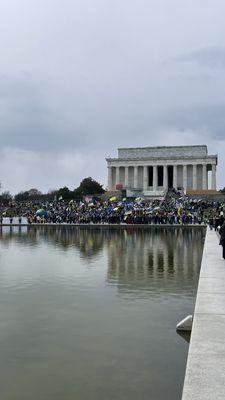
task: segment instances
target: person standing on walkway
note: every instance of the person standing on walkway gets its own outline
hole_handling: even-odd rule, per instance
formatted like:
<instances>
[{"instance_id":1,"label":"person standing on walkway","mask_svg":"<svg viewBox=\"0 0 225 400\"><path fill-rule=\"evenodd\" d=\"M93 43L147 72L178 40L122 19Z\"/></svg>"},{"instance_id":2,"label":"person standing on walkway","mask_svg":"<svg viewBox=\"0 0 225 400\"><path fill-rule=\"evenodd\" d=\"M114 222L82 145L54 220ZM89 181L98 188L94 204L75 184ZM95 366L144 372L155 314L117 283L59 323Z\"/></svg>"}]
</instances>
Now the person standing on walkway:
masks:
<instances>
[{"instance_id":1,"label":"person standing on walkway","mask_svg":"<svg viewBox=\"0 0 225 400\"><path fill-rule=\"evenodd\" d=\"M219 231L220 237L220 244L222 245L223 251L223 257L225 260L225 222L224 222Z\"/></svg>"}]
</instances>

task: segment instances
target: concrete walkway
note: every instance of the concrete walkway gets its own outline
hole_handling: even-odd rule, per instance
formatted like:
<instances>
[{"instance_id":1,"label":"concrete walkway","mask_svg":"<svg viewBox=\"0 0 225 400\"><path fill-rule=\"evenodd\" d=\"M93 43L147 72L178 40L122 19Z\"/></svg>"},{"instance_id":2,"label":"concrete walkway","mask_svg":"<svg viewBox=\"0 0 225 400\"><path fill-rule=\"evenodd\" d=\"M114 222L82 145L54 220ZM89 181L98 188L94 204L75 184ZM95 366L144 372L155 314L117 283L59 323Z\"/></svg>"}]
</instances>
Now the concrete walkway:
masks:
<instances>
[{"instance_id":1,"label":"concrete walkway","mask_svg":"<svg viewBox=\"0 0 225 400\"><path fill-rule=\"evenodd\" d=\"M219 244L219 239L217 233L208 229L207 230L201 268L197 295L192 332L188 356L185 380L184 384L182 400L225 400L225 261L222 257L222 248Z\"/></svg>"}]
</instances>

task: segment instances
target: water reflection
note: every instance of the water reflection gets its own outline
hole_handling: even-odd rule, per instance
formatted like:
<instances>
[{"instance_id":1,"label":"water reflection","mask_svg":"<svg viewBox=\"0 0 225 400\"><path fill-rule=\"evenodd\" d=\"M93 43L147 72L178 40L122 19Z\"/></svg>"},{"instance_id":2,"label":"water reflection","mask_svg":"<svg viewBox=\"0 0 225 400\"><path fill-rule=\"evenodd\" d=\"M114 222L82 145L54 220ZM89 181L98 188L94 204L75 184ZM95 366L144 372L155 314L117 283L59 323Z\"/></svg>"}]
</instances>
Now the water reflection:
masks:
<instances>
[{"instance_id":1,"label":"water reflection","mask_svg":"<svg viewBox=\"0 0 225 400\"><path fill-rule=\"evenodd\" d=\"M143 238L146 242L150 240L149 244L152 246L153 244L158 243L159 234L167 245L170 240L170 250L172 246L172 254L175 246L183 244L183 239L185 239L186 244L191 242L196 239L201 243L204 236L204 228L179 227L175 226L170 228L166 227L120 227L88 226L55 226L30 226L10 226L0 227L0 240L7 242L11 239L17 239L22 242L30 242L35 243L40 241L40 239L48 240L58 244L66 249L67 248L73 245L82 248L84 242L90 241L92 249L98 243L97 247L102 248L106 242L111 241L117 242L117 246L123 242L123 249L124 245L130 249L135 244L137 243L142 246ZM89 249L84 248L83 253L89 255Z\"/></svg>"},{"instance_id":2,"label":"water reflection","mask_svg":"<svg viewBox=\"0 0 225 400\"><path fill-rule=\"evenodd\" d=\"M188 295L192 295L197 283L202 254L204 231L200 229L161 229L153 228L149 230L127 232L126 230L119 235L115 235L108 243L108 281L113 284L117 284L120 292L129 292L129 290L150 290L154 289L163 292L173 291L176 287L176 295L180 290L183 294L185 289Z\"/></svg>"},{"instance_id":3,"label":"water reflection","mask_svg":"<svg viewBox=\"0 0 225 400\"><path fill-rule=\"evenodd\" d=\"M104 248L107 252L108 264L107 280L109 284L117 284L120 291L131 289L149 288L160 279L164 281L165 289L167 291L174 282L171 277L178 276L182 283L177 288L183 290L187 281L189 283L188 288L193 284L190 281L190 276L197 282L202 255L203 243L205 233L204 229L198 228L172 228L152 227L148 228L136 227L125 227L127 228L94 226L68 227L63 226L49 227L43 227L4 227L0 229L0 240L3 246L8 246L11 241L16 241L20 246L28 245L32 247L38 246L40 243L45 242L56 248L66 252L74 248L79 251L80 257L89 260L101 255Z\"/></svg>"},{"instance_id":4,"label":"water reflection","mask_svg":"<svg viewBox=\"0 0 225 400\"><path fill-rule=\"evenodd\" d=\"M32 392L32 400L68 400L72 399L93 400L105 399L128 400L162 400L166 398L178 400L181 396L188 345L175 331L176 323L185 315L192 313L200 265L204 232L197 228L164 228L83 226L79 227L3 227L0 231L0 311L1 315L0 346L1 350L0 367L2 373L0 377L1 400L28 400Z\"/></svg>"},{"instance_id":5,"label":"water reflection","mask_svg":"<svg viewBox=\"0 0 225 400\"><path fill-rule=\"evenodd\" d=\"M14 241L16 240L18 244L34 246L39 244L42 242L46 242L58 249L66 251L74 247L81 253L82 257L90 258L98 254L103 248L106 238L103 229L91 229L87 227L70 227L62 226L46 227L42 226L36 227L4 227L0 229L0 239L3 245L8 245L11 240Z\"/></svg>"}]
</instances>

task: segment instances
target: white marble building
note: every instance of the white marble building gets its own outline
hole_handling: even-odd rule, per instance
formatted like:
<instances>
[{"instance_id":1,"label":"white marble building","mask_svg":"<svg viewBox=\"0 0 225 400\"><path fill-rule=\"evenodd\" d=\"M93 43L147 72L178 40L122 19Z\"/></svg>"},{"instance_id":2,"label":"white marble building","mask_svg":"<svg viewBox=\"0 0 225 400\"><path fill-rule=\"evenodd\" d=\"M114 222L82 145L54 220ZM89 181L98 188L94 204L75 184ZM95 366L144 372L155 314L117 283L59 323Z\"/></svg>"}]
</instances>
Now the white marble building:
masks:
<instances>
[{"instance_id":1,"label":"white marble building","mask_svg":"<svg viewBox=\"0 0 225 400\"><path fill-rule=\"evenodd\" d=\"M209 189L216 190L216 177L217 155L208 155L207 145L198 145L194 146L170 146L137 148L122 148L118 149L118 158L107 158L108 176L108 190L115 190L119 186L127 190L128 195L143 194L147 196L158 195L162 195L170 188L181 189L204 190L208 189L208 176L210 170L211 178L211 186Z\"/></svg>"}]
</instances>

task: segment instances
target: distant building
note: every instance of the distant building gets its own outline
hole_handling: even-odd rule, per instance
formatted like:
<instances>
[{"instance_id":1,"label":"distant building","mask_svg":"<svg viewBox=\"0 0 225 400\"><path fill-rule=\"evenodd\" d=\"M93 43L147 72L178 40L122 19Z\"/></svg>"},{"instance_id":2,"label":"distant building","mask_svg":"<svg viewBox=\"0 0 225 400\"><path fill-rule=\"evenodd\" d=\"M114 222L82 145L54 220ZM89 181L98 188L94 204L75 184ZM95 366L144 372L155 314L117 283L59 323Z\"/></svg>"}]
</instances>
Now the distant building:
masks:
<instances>
[{"instance_id":1,"label":"distant building","mask_svg":"<svg viewBox=\"0 0 225 400\"><path fill-rule=\"evenodd\" d=\"M118 158L107 158L108 176L108 190L114 190L122 187L127 190L128 195L143 194L147 196L158 196L162 195L170 188L189 190L208 190L208 172L211 171L211 189L216 190L216 177L217 155L208 155L207 145L196 145L194 146L170 146L137 148L118 148Z\"/></svg>"}]
</instances>

